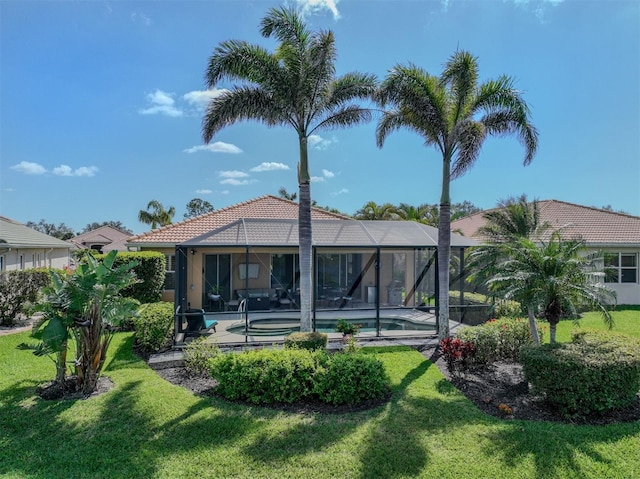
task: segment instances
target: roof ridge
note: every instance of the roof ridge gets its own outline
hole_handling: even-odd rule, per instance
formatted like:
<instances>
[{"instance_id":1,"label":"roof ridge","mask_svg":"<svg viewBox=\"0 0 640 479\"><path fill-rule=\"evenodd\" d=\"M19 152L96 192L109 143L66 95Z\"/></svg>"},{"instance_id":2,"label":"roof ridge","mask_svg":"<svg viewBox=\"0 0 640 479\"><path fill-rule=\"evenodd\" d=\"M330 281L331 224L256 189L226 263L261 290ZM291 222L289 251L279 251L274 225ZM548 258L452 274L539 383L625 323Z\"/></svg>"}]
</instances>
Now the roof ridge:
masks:
<instances>
[{"instance_id":1,"label":"roof ridge","mask_svg":"<svg viewBox=\"0 0 640 479\"><path fill-rule=\"evenodd\" d=\"M636 216L629 213L621 212L600 208L594 206L590 206L582 205L562 200L550 199L552 200L539 200L538 203L546 203L544 204L553 203L559 203L568 205L579 208L587 209L604 213L613 214L636 219L640 219L640 216Z\"/></svg>"}]
</instances>

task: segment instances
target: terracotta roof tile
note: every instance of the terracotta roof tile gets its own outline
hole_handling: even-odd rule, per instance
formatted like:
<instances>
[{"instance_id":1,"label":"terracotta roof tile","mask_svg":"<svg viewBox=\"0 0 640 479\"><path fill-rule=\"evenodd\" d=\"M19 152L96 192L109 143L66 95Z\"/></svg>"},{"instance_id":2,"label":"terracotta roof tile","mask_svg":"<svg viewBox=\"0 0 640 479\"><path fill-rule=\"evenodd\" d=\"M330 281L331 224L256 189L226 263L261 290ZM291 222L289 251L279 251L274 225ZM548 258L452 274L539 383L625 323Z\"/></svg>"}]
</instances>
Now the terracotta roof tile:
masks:
<instances>
[{"instance_id":1,"label":"terracotta roof tile","mask_svg":"<svg viewBox=\"0 0 640 479\"><path fill-rule=\"evenodd\" d=\"M134 246L157 244L167 245L180 243L209 232L242 218L279 219L298 219L298 203L270 195L265 195L240 203L216 210L203 215L156 229L129 239L126 244ZM312 208L312 220L322 220L349 219L349 217L329 212L320 208Z\"/></svg>"},{"instance_id":2,"label":"terracotta roof tile","mask_svg":"<svg viewBox=\"0 0 640 479\"><path fill-rule=\"evenodd\" d=\"M560 228L563 236L568 238L581 237L587 244L600 245L640 245L640 217L596 208L583 206L557 200L544 200L538 202L541 220L549 222L554 230ZM451 227L452 231L457 231L466 236L475 236L477 231L484 223L483 215L489 211L483 211L452 222Z\"/></svg>"}]
</instances>

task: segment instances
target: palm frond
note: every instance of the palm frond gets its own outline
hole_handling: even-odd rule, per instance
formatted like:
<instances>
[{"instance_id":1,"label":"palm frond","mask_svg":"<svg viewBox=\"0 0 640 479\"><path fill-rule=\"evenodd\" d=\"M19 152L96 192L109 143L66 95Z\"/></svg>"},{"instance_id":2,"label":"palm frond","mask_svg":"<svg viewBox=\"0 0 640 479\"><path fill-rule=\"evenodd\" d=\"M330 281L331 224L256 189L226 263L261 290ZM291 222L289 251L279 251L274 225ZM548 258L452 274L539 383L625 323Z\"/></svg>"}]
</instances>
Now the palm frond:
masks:
<instances>
[{"instance_id":1,"label":"palm frond","mask_svg":"<svg viewBox=\"0 0 640 479\"><path fill-rule=\"evenodd\" d=\"M296 9L282 7L280 8L271 8L262 20L260 24L260 32L263 37L268 38L273 36L278 39L281 43L290 44L299 49L303 49L308 41L310 34Z\"/></svg>"},{"instance_id":2,"label":"palm frond","mask_svg":"<svg viewBox=\"0 0 640 479\"><path fill-rule=\"evenodd\" d=\"M365 123L371 120L372 116L371 110L357 105L346 105L335 110L327 117L323 120L319 122L316 126L309 130L309 134L318 130L326 130L341 127L345 127L361 123Z\"/></svg>"},{"instance_id":3,"label":"palm frond","mask_svg":"<svg viewBox=\"0 0 640 479\"><path fill-rule=\"evenodd\" d=\"M241 120L257 120L271 126L286 124L292 122L287 106L282 104L275 98L262 88L242 87L237 87L232 90L212 99L202 121L202 136L205 143L209 142L218 131Z\"/></svg>"},{"instance_id":4,"label":"palm frond","mask_svg":"<svg viewBox=\"0 0 640 479\"><path fill-rule=\"evenodd\" d=\"M209 59L204 78L208 88L212 88L219 82L224 79L247 81L262 85L271 86L277 85L283 78L277 57L260 46L251 44L243 41L229 40L222 42L217 46Z\"/></svg>"},{"instance_id":5,"label":"palm frond","mask_svg":"<svg viewBox=\"0 0 640 479\"><path fill-rule=\"evenodd\" d=\"M460 122L455 125L452 135L457 138L455 150L456 153L451 168L451 179L453 180L460 177L470 169L478 158L483 144L486 137L486 130L484 125L480 122L473 121L471 118Z\"/></svg>"}]
</instances>

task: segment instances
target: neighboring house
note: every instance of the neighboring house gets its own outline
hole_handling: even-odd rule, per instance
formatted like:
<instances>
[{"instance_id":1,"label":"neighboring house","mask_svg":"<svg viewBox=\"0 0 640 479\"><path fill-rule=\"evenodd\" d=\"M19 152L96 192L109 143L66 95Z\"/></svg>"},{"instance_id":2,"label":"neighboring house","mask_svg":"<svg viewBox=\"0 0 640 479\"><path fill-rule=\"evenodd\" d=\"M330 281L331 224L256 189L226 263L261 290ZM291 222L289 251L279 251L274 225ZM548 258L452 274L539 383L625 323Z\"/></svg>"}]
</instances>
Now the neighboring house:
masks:
<instances>
[{"instance_id":1,"label":"neighboring house","mask_svg":"<svg viewBox=\"0 0 640 479\"><path fill-rule=\"evenodd\" d=\"M127 251L126 242L132 235L110 226L106 225L74 237L68 240L80 249L90 249L98 251L102 253L107 253L112 250L123 251Z\"/></svg>"},{"instance_id":2,"label":"neighboring house","mask_svg":"<svg viewBox=\"0 0 640 479\"><path fill-rule=\"evenodd\" d=\"M606 273L605 282L617 295L618 304L640 305L640 276L639 272L640 252L640 217L616 212L578 205L556 200L537 201L540 214L540 222L548 222L551 226L550 231L559 229L563 237L570 238L581 237L590 250L603 252ZM452 231L481 240L476 234L485 221L483 217L487 210L451 222Z\"/></svg>"},{"instance_id":3,"label":"neighboring house","mask_svg":"<svg viewBox=\"0 0 640 479\"><path fill-rule=\"evenodd\" d=\"M0 216L0 271L22 270L34 268L57 268L61 269L70 266L70 251L74 245L70 243L45 234L10 219Z\"/></svg>"},{"instance_id":4,"label":"neighboring house","mask_svg":"<svg viewBox=\"0 0 640 479\"><path fill-rule=\"evenodd\" d=\"M192 307L214 310L235 310L243 298L249 310L299 307L298 228L298 203L268 195L208 213L204 215L154 230L128 240L127 246L164 252L168 258L164 300L173 301L183 308ZM435 253L437 248L437 229L420 223L404 221L359 221L318 208L312 208L314 292L312 309L323 309L401 307L415 308L433 300L437 286ZM467 247L478 244L475 240L452 234L452 245L457 256Z\"/></svg>"}]
</instances>

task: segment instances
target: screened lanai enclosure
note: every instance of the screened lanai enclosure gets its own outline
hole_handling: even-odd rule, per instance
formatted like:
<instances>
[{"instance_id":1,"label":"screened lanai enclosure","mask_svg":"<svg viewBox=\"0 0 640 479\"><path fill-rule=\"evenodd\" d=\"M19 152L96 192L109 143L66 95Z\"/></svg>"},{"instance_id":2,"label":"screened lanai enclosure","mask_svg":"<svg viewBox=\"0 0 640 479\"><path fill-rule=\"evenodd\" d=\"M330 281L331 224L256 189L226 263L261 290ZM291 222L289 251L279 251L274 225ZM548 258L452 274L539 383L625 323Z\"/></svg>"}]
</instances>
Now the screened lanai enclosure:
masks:
<instances>
[{"instance_id":1,"label":"screened lanai enclosure","mask_svg":"<svg viewBox=\"0 0 640 479\"><path fill-rule=\"evenodd\" d=\"M339 318L360 325L360 337L393 336L436 332L436 316L438 312L437 229L417 222L399 221L313 220L312 225L312 275L312 317L314 331L333 333ZM187 317L204 313L207 319L217 321L216 334L221 342L272 340L298 330L300 304L297 220L242 219L176 246L175 304L176 308L176 339L181 342L189 333ZM478 244L473 240L452 233L451 292L464 295L464 252L466 248Z\"/></svg>"}]
</instances>

